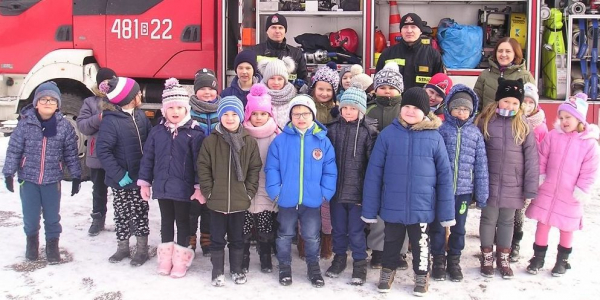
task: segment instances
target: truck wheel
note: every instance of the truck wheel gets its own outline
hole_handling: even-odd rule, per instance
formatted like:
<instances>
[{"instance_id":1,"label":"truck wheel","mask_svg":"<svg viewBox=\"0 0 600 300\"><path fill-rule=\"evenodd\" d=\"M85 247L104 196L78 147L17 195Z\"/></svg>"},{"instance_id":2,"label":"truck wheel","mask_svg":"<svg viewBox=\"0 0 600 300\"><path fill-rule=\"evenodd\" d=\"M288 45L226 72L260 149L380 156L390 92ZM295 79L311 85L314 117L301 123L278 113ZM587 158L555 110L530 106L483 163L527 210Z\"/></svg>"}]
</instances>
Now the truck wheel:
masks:
<instances>
[{"instance_id":1,"label":"truck wheel","mask_svg":"<svg viewBox=\"0 0 600 300\"><path fill-rule=\"evenodd\" d=\"M81 179L82 181L89 180L90 176L90 171L85 162L86 156L86 151L87 137L79 131L76 123L76 119L79 112L83 103L83 97L79 95L75 94L67 93L62 93L61 97L62 101L61 106L61 111L73 127L78 138L78 154L82 171ZM70 181L71 177L69 173L68 168L65 168L65 179Z\"/></svg>"}]
</instances>

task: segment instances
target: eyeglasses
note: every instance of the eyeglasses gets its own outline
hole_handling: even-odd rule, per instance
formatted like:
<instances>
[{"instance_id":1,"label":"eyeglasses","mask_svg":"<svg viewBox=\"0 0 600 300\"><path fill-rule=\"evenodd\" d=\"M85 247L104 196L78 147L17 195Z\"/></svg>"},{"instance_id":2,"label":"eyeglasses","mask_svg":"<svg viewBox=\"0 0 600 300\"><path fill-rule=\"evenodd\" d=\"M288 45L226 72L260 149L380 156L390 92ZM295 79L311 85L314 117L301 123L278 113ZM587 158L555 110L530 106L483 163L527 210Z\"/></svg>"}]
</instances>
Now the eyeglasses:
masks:
<instances>
[{"instance_id":1,"label":"eyeglasses","mask_svg":"<svg viewBox=\"0 0 600 300\"><path fill-rule=\"evenodd\" d=\"M466 108L454 108L451 110L456 111L462 113L470 113L470 109Z\"/></svg>"},{"instance_id":2,"label":"eyeglasses","mask_svg":"<svg viewBox=\"0 0 600 300\"><path fill-rule=\"evenodd\" d=\"M310 112L307 112L303 113L292 113L292 118L295 119L300 119L301 116L304 119L310 119L308 118L312 116L312 113Z\"/></svg>"},{"instance_id":3,"label":"eyeglasses","mask_svg":"<svg viewBox=\"0 0 600 300\"><path fill-rule=\"evenodd\" d=\"M52 98L42 98L38 100L38 103L45 104L43 105L48 104L56 104L59 102L56 99Z\"/></svg>"}]
</instances>

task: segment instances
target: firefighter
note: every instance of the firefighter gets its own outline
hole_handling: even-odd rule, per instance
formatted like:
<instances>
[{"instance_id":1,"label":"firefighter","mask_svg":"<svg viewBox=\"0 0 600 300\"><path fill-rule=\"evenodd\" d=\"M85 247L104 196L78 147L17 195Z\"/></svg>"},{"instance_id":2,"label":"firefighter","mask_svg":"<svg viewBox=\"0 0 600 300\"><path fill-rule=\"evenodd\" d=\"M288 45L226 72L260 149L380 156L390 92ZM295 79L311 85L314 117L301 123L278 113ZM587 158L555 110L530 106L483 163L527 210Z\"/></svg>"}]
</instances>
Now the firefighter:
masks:
<instances>
[{"instance_id":1,"label":"firefighter","mask_svg":"<svg viewBox=\"0 0 600 300\"><path fill-rule=\"evenodd\" d=\"M400 68L400 72L403 76L405 90L415 86L422 87L427 84L433 75L437 73L445 73L442 59L440 53L431 46L429 38L422 38L423 23L420 17L414 13L408 13L402 17L400 25L401 27L402 40L397 44L384 50L379 59L376 68L377 72L381 70L387 62L393 61L397 63Z\"/></svg>"}]
</instances>

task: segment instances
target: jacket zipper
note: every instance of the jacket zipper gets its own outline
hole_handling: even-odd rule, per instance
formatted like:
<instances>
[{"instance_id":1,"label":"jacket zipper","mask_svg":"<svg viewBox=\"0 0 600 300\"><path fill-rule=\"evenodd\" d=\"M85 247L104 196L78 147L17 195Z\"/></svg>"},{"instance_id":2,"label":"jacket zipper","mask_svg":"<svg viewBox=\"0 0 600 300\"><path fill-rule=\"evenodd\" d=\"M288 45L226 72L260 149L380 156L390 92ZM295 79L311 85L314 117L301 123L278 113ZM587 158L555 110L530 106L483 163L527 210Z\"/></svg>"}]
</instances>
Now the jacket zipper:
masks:
<instances>
[{"instance_id":1,"label":"jacket zipper","mask_svg":"<svg viewBox=\"0 0 600 300\"><path fill-rule=\"evenodd\" d=\"M408 178L412 178L412 171L411 167L412 163L412 140L413 136L411 130L407 129L409 134L408 147L409 152L408 157ZM408 198L406 210L406 218L405 222L409 222L410 215L411 193L411 185L410 180L405 181L407 184Z\"/></svg>"},{"instance_id":2,"label":"jacket zipper","mask_svg":"<svg viewBox=\"0 0 600 300\"><path fill-rule=\"evenodd\" d=\"M565 160L568 156L567 155L563 155L560 166L557 179L557 183L561 182L561 176L565 161ZM558 184L555 184L554 192L553 195L554 195L551 204L550 209L547 211L552 212L555 205L557 192L558 188ZM570 137L566 147L565 150L568 150L571 142L572 141L572 137ZM546 220L545 224L548 224L550 217L551 214L549 213ZM564 153L568 153L567 151Z\"/></svg>"},{"instance_id":3,"label":"jacket zipper","mask_svg":"<svg viewBox=\"0 0 600 300\"><path fill-rule=\"evenodd\" d=\"M501 124L502 126L503 138L501 144L501 158L504 159L505 157L505 143L507 139L506 128L505 124L507 119L507 118L503 117ZM497 202L498 208L500 205L500 199L502 199L501 190L502 189L503 169L504 164L502 162L500 165L500 172L498 190L499 188Z\"/></svg>"},{"instance_id":4,"label":"jacket zipper","mask_svg":"<svg viewBox=\"0 0 600 300\"><path fill-rule=\"evenodd\" d=\"M343 168L341 168L341 164L346 162L346 157L347 139L344 139L343 143L343 147L340 149L344 149L343 153L340 155L342 155L342 159L340 161L340 168L339 168L341 172L338 173L338 185L336 191L338 191L338 201L341 200L340 198L343 185L345 177L344 175ZM345 126L345 135L343 136L348 136L350 126Z\"/></svg>"},{"instance_id":5,"label":"jacket zipper","mask_svg":"<svg viewBox=\"0 0 600 300\"><path fill-rule=\"evenodd\" d=\"M231 193L231 150L232 152L231 148L229 154L228 174L228 198L227 209L227 213L230 213L231 205L230 200L231 202L231 197L230 199Z\"/></svg>"},{"instance_id":6,"label":"jacket zipper","mask_svg":"<svg viewBox=\"0 0 600 300\"><path fill-rule=\"evenodd\" d=\"M42 184L45 166L45 154L47 143L47 138L45 137L43 137L42 144L41 155L40 170L40 174L38 180L38 184Z\"/></svg>"},{"instance_id":7,"label":"jacket zipper","mask_svg":"<svg viewBox=\"0 0 600 300\"><path fill-rule=\"evenodd\" d=\"M143 156L143 146L142 144L140 132L138 127L137 123L133 114L135 111L131 114L134 125L136 128L138 140L140 146L140 150Z\"/></svg>"},{"instance_id":8,"label":"jacket zipper","mask_svg":"<svg viewBox=\"0 0 600 300\"><path fill-rule=\"evenodd\" d=\"M299 195L299 199L298 206L302 204L303 198L303 185L304 157L304 138L305 134L301 134L300 153L300 170Z\"/></svg>"},{"instance_id":9,"label":"jacket zipper","mask_svg":"<svg viewBox=\"0 0 600 300\"><path fill-rule=\"evenodd\" d=\"M461 138L461 127L458 127L458 131L457 142L455 151L454 168L454 192L456 195L457 187L457 179L458 175L459 159L460 152Z\"/></svg>"}]
</instances>

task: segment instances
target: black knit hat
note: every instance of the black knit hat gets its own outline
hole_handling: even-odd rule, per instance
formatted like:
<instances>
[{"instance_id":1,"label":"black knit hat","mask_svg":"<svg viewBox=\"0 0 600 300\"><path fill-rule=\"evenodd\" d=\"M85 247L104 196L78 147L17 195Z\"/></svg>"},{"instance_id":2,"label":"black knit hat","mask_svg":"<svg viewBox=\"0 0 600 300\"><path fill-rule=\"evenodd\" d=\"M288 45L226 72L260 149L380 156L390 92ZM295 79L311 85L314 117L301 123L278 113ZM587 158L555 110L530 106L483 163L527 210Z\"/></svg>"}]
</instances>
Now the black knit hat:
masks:
<instances>
[{"instance_id":1,"label":"black knit hat","mask_svg":"<svg viewBox=\"0 0 600 300\"><path fill-rule=\"evenodd\" d=\"M250 64L252 66L253 70L252 76L254 76L257 72L257 55L254 51L250 50L243 50L243 51L237 54L234 60L234 70L237 74L237 68L240 64L245 62Z\"/></svg>"},{"instance_id":2,"label":"black knit hat","mask_svg":"<svg viewBox=\"0 0 600 300\"><path fill-rule=\"evenodd\" d=\"M430 113L429 98L427 93L424 88L416 87L412 87L407 90L402 94L401 107L408 105L414 106L423 111L424 115L426 116Z\"/></svg>"},{"instance_id":3,"label":"black knit hat","mask_svg":"<svg viewBox=\"0 0 600 300\"><path fill-rule=\"evenodd\" d=\"M267 17L265 29L265 31L268 30L270 26L275 25L282 25L284 28L286 33L287 31L287 21L285 17L286 16L281 15L276 13Z\"/></svg>"},{"instance_id":4,"label":"black knit hat","mask_svg":"<svg viewBox=\"0 0 600 300\"><path fill-rule=\"evenodd\" d=\"M507 80L501 77L498 80L498 88L496 92L495 101L501 100L502 98L513 97L519 100L520 103L522 103L524 99L524 85L522 79L514 80Z\"/></svg>"},{"instance_id":5,"label":"black knit hat","mask_svg":"<svg viewBox=\"0 0 600 300\"><path fill-rule=\"evenodd\" d=\"M97 73L96 78L96 82L98 85L105 80L110 79L117 76L115 72L112 69L108 68L100 68Z\"/></svg>"},{"instance_id":6,"label":"black knit hat","mask_svg":"<svg viewBox=\"0 0 600 300\"><path fill-rule=\"evenodd\" d=\"M217 80L214 71L211 70L206 68L203 68L196 72L194 82L194 93L195 93L200 89L204 87L208 87L212 89L217 90Z\"/></svg>"},{"instance_id":7,"label":"black knit hat","mask_svg":"<svg viewBox=\"0 0 600 300\"><path fill-rule=\"evenodd\" d=\"M414 13L408 13L401 18L400 28L401 30L403 26L408 25L414 25L418 27L422 32L423 30L423 23L421 17Z\"/></svg>"}]
</instances>

